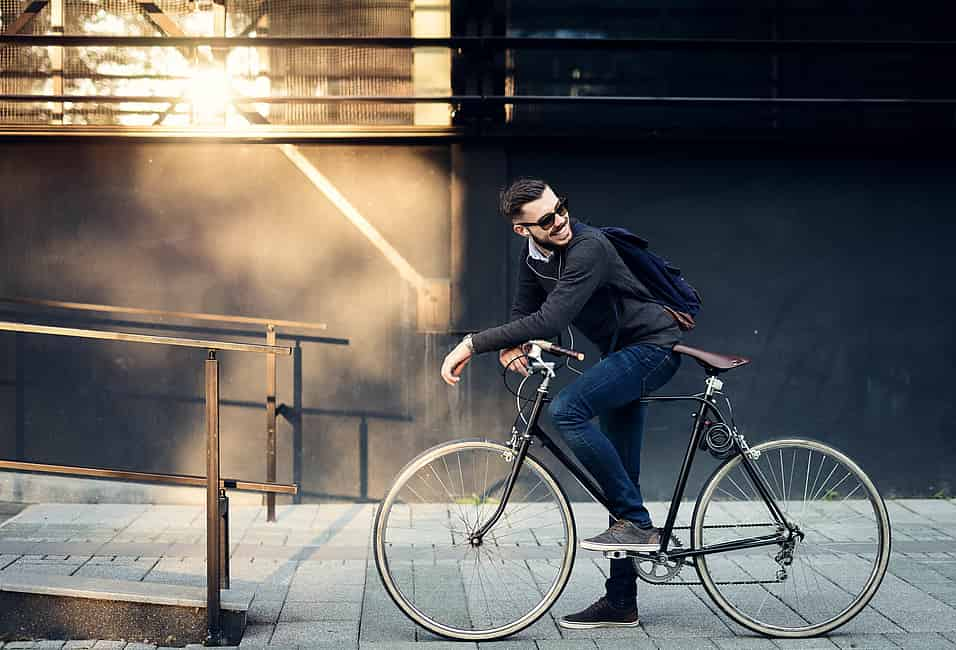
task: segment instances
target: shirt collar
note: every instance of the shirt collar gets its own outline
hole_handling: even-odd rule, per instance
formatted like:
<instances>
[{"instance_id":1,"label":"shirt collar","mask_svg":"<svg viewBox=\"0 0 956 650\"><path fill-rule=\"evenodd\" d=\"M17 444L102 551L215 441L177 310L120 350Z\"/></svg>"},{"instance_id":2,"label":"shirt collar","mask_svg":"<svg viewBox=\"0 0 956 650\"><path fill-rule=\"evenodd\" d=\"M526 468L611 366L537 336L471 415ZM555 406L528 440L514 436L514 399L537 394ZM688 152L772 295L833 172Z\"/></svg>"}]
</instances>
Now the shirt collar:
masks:
<instances>
[{"instance_id":1,"label":"shirt collar","mask_svg":"<svg viewBox=\"0 0 956 650\"><path fill-rule=\"evenodd\" d=\"M533 238L529 237L528 242L529 256L536 261L549 262L553 253L550 251L544 251L534 243Z\"/></svg>"}]
</instances>

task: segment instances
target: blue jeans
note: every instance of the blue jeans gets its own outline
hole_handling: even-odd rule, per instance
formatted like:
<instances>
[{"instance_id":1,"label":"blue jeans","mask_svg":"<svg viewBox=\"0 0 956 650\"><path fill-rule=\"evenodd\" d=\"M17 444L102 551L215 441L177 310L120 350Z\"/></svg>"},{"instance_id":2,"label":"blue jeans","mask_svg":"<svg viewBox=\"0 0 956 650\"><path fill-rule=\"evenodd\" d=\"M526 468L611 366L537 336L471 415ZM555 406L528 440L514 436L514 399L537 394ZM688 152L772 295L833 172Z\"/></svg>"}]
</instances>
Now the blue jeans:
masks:
<instances>
[{"instance_id":1,"label":"blue jeans","mask_svg":"<svg viewBox=\"0 0 956 650\"><path fill-rule=\"evenodd\" d=\"M622 518L644 527L652 526L650 514L644 505L639 483L641 450L646 409L638 400L661 387L672 378L680 364L680 356L669 349L651 344L637 344L610 354L559 393L550 404L550 414L572 451L600 486L611 506L612 519ZM608 599L616 607L630 606L636 603L636 574L631 560L611 560L610 576L606 583ZM591 421L600 415L600 429Z\"/></svg>"}]
</instances>

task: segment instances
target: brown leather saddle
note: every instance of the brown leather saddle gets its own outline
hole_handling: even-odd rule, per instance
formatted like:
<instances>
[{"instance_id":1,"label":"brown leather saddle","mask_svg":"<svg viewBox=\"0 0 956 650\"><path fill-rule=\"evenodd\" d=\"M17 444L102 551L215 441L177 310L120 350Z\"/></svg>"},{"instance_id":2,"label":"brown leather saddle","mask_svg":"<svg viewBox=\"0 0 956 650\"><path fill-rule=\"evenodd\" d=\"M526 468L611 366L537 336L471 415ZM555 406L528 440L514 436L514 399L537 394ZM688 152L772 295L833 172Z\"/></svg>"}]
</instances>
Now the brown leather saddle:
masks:
<instances>
[{"instance_id":1,"label":"brown leather saddle","mask_svg":"<svg viewBox=\"0 0 956 650\"><path fill-rule=\"evenodd\" d=\"M738 356L728 356L701 350L684 345L680 344L674 346L673 351L693 358L706 370L707 374L715 376L722 373L742 366L750 363L750 359Z\"/></svg>"}]
</instances>

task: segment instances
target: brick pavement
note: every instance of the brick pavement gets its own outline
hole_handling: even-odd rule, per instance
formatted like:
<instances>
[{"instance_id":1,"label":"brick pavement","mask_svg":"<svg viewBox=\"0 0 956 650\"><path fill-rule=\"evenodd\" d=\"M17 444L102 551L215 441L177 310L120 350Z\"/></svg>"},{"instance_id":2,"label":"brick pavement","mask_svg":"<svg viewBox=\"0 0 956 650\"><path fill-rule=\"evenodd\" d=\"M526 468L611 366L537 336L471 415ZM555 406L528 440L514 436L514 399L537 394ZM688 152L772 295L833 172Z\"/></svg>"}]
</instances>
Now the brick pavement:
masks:
<instances>
[{"instance_id":1,"label":"brick pavement","mask_svg":"<svg viewBox=\"0 0 956 650\"><path fill-rule=\"evenodd\" d=\"M886 580L869 607L850 623L825 638L802 640L768 639L756 636L726 619L697 587L659 587L640 584L642 626L628 630L568 631L558 628L554 618L587 605L602 591L607 563L598 555L580 551L568 587L548 614L532 626L500 643L455 643L435 637L407 620L386 595L370 555L369 532L374 506L366 504L328 504L279 507L279 522L266 523L262 507L233 507L231 528L233 589L254 594L242 648L365 648L400 649L491 648L506 650L740 648L956 648L956 503L952 500L897 500L888 502L894 528L894 551ZM186 506L45 504L32 506L0 525L0 574L37 572L188 585L204 585L204 517L202 507ZM47 640L0 644L3 650L22 648L121 648L139 650L157 646L98 640ZM600 529L607 516L594 504L575 504L579 532L586 534ZM667 506L651 503L651 511L659 517Z\"/></svg>"}]
</instances>

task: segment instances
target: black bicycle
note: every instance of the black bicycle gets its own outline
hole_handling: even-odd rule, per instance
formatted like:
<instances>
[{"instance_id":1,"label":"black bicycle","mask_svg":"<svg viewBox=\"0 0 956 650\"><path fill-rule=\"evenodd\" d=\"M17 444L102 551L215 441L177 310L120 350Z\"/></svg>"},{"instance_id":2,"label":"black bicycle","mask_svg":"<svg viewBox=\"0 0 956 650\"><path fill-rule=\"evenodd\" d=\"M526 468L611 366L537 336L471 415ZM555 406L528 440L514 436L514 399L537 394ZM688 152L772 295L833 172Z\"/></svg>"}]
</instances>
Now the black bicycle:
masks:
<instances>
[{"instance_id":1,"label":"black bicycle","mask_svg":"<svg viewBox=\"0 0 956 650\"><path fill-rule=\"evenodd\" d=\"M674 350L695 359L706 370L705 390L698 395L647 397L644 402L684 400L695 403L694 425L656 552L606 552L606 557L633 557L639 578L654 584L701 585L722 611L745 627L768 636L807 637L830 632L856 616L876 593L888 565L892 533L886 507L874 484L853 460L830 446L803 438L773 440L750 446L738 430L719 375L750 361L677 345ZM554 604L569 579L578 541L570 502L550 471L528 452L535 442L549 450L600 504L609 506L595 482L537 424L558 364L542 360L542 351L583 358L580 354L539 340L529 343L529 372L541 379L527 419L520 409L507 444L481 439L455 440L424 451L402 469L377 511L373 532L375 562L387 591L400 609L416 623L441 636L470 641L504 638L532 624ZM699 493L689 527L674 525L696 451L706 449L722 461ZM680 570L691 564L700 582L680 580ZM689 544L681 543L675 531L689 529Z\"/></svg>"}]
</instances>

